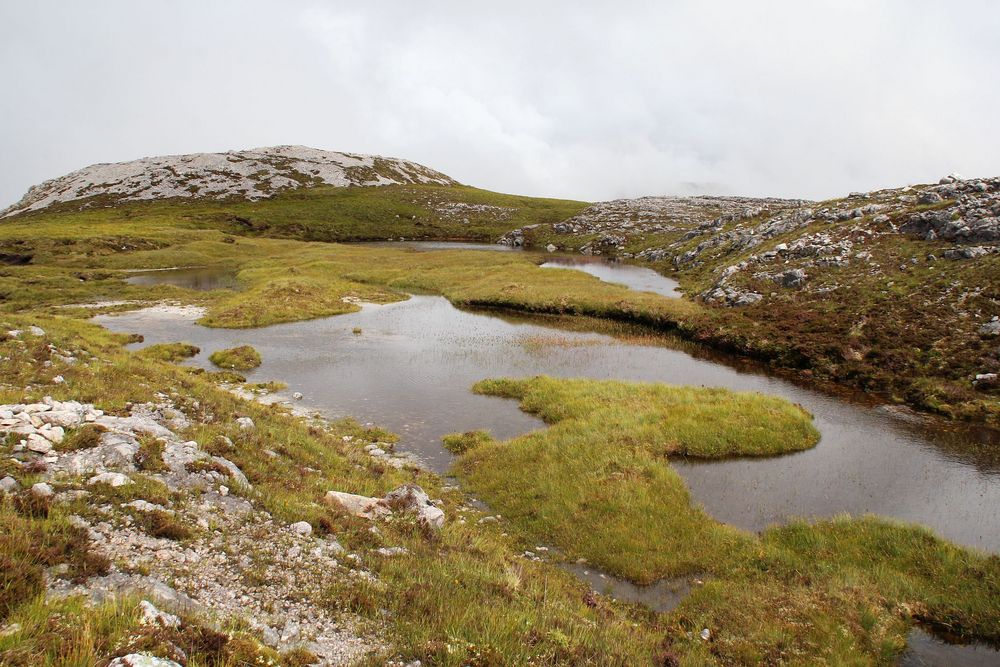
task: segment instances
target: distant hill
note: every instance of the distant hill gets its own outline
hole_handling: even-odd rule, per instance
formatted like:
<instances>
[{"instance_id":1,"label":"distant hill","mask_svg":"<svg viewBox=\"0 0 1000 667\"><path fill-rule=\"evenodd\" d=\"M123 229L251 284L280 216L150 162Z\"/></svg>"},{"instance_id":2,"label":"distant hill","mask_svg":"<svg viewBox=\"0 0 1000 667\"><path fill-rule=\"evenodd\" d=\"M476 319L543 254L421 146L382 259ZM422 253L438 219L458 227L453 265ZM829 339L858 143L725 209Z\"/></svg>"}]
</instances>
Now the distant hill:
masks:
<instances>
[{"instance_id":1,"label":"distant hill","mask_svg":"<svg viewBox=\"0 0 1000 667\"><path fill-rule=\"evenodd\" d=\"M202 153L144 158L127 162L95 164L32 187L19 202L0 212L0 217L44 209L57 204L80 201L80 208L130 201L178 198L230 199L260 200L282 191L320 185L343 187L419 184L438 185L457 185L456 181L441 173L416 163L396 158L325 151L302 146L277 146L220 153Z\"/></svg>"}]
</instances>

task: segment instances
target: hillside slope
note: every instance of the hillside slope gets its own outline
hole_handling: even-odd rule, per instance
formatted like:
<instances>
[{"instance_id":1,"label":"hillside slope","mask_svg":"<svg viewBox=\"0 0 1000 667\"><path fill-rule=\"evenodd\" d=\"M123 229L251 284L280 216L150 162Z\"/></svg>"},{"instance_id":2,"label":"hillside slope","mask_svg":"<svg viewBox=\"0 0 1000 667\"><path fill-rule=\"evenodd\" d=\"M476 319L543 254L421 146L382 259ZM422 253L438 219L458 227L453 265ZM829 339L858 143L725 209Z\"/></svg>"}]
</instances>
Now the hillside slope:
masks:
<instances>
[{"instance_id":1,"label":"hillside slope","mask_svg":"<svg viewBox=\"0 0 1000 667\"><path fill-rule=\"evenodd\" d=\"M936 184L875 191L822 202L766 199L653 197L597 203L564 222L523 227L507 233L500 242L644 261L677 278L690 297L712 308L718 320L692 333L695 339L801 371L806 376L845 382L869 391L883 392L921 408L955 416L998 412L1000 329L1000 178L965 179L948 176Z\"/></svg>"},{"instance_id":2,"label":"hillside slope","mask_svg":"<svg viewBox=\"0 0 1000 667\"><path fill-rule=\"evenodd\" d=\"M318 185L330 185L339 187L414 184L455 185L455 181L446 175L410 161L392 158L325 151L302 146L277 146L221 153L205 153L152 157L112 164L95 164L32 187L20 201L0 213L4 217L28 211L36 211L58 204L78 202L81 206L121 202L176 198L226 199L237 198L252 200L267 198L280 191Z\"/></svg>"}]
</instances>

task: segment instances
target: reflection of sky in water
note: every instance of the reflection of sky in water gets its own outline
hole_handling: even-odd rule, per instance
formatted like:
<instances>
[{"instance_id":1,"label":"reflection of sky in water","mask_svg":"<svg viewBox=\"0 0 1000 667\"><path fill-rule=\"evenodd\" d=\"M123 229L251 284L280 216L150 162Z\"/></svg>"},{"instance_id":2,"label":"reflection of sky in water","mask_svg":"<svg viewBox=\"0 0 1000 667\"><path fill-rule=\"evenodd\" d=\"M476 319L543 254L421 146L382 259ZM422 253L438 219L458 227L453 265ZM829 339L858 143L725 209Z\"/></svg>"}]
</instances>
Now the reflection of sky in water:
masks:
<instances>
[{"instance_id":1,"label":"reflection of sky in water","mask_svg":"<svg viewBox=\"0 0 1000 667\"><path fill-rule=\"evenodd\" d=\"M474 395L468 389L479 379L505 375L609 378L730 387L785 396L811 410L824 437L811 451L770 459L675 463L691 488L694 499L720 520L755 531L790 517L870 512L923 523L945 536L966 544L1000 551L1000 473L979 461L976 466L940 437L905 424L880 411L854 405L765 375L742 372L665 347L623 345L603 335L572 333L523 322L460 311L440 297L420 296L395 304L368 307L357 313L254 330L207 329L174 317L137 312L98 318L112 330L143 333L147 343L184 340L203 348L195 363L205 364L210 351L239 344L253 344L263 355L264 365L247 375L254 380L276 379L305 394L305 403L331 416L347 415L388 427L401 435L400 448L419 453L435 470L446 471L450 457L439 445L442 434L485 427L502 439L542 426L540 421L519 411L514 401Z\"/></svg>"},{"instance_id":2,"label":"reflection of sky in water","mask_svg":"<svg viewBox=\"0 0 1000 667\"><path fill-rule=\"evenodd\" d=\"M677 291L678 283L660 274L652 269L621 263L615 263L599 257L565 256L555 256L541 265L545 268L561 268L582 271L595 276L604 281L622 284L634 290L652 292L673 298L680 297L681 293Z\"/></svg>"}]
</instances>

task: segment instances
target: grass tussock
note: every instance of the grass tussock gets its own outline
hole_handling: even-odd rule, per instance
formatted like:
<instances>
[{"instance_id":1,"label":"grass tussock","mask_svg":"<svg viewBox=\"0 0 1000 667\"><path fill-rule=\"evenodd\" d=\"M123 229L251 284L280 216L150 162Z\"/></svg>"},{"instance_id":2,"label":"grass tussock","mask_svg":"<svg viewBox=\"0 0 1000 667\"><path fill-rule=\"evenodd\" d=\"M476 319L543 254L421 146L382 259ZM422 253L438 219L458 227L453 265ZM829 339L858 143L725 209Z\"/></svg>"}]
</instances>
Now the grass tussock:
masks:
<instances>
[{"instance_id":1,"label":"grass tussock","mask_svg":"<svg viewBox=\"0 0 1000 667\"><path fill-rule=\"evenodd\" d=\"M98 424L84 424L74 429L70 430L61 442L55 445L56 450L66 452L92 448L100 444L102 434L108 429Z\"/></svg>"},{"instance_id":2,"label":"grass tussock","mask_svg":"<svg viewBox=\"0 0 1000 667\"><path fill-rule=\"evenodd\" d=\"M493 436L487 431L481 430L459 433L448 434L442 437L442 443L447 450L455 454L462 454L481 445L493 441Z\"/></svg>"},{"instance_id":3,"label":"grass tussock","mask_svg":"<svg viewBox=\"0 0 1000 667\"><path fill-rule=\"evenodd\" d=\"M184 618L178 629L142 624L137 597L123 596L97 606L88 605L81 597L48 601L38 598L20 608L12 618L21 628L0 638L0 662L11 667L33 667L37 665L82 665L103 664L115 657L135 653L164 657L190 666L237 667L248 665L272 665L284 667L298 664L293 656L287 659L267 647L243 627L227 625L217 630L206 627L196 619Z\"/></svg>"},{"instance_id":4,"label":"grass tussock","mask_svg":"<svg viewBox=\"0 0 1000 667\"><path fill-rule=\"evenodd\" d=\"M146 472L166 472L168 468L163 459L163 452L166 444L160 439L149 436L142 436L139 442L140 445L134 456L134 464L139 471Z\"/></svg>"},{"instance_id":5,"label":"grass tussock","mask_svg":"<svg viewBox=\"0 0 1000 667\"><path fill-rule=\"evenodd\" d=\"M257 350L248 344L236 347L217 351L212 353L209 358L212 363L221 368L242 371L249 370L258 367L262 362L261 356Z\"/></svg>"},{"instance_id":6,"label":"grass tussock","mask_svg":"<svg viewBox=\"0 0 1000 667\"><path fill-rule=\"evenodd\" d=\"M180 521L171 513L160 510L145 512L138 512L134 515L138 524L149 536L178 541L192 538L195 533L191 528Z\"/></svg>"},{"instance_id":7,"label":"grass tussock","mask_svg":"<svg viewBox=\"0 0 1000 667\"><path fill-rule=\"evenodd\" d=\"M176 342L174 343L160 343L147 346L142 349L137 353L145 358L154 359L167 362L179 362L193 357L200 353L199 347L186 343Z\"/></svg>"},{"instance_id":8,"label":"grass tussock","mask_svg":"<svg viewBox=\"0 0 1000 667\"><path fill-rule=\"evenodd\" d=\"M92 550L86 531L69 524L64 515L52 511L46 499L43 510L30 492L26 490L13 499L0 498L0 622L20 607L44 591L44 569L65 564L64 577L71 579L82 579L92 575L106 573L110 564L107 559Z\"/></svg>"}]
</instances>

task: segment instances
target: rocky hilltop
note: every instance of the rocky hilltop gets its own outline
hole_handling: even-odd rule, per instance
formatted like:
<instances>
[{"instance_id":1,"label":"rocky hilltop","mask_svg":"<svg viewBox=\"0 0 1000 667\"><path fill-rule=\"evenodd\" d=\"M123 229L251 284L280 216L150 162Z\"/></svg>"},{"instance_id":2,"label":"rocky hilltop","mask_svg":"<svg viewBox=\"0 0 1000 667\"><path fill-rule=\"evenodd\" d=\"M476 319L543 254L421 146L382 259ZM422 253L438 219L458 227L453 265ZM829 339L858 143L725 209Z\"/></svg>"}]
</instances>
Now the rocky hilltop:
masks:
<instances>
[{"instance_id":1,"label":"rocky hilltop","mask_svg":"<svg viewBox=\"0 0 1000 667\"><path fill-rule=\"evenodd\" d=\"M996 412L1000 355L995 336L1000 335L1000 178L964 178L953 173L936 183L852 193L845 197L824 201L707 197L651 197L595 203L564 221L521 226L502 235L499 243L645 262L676 278L690 298L708 307L715 324L695 326L691 337L714 346L759 358L781 367L797 369L807 377L842 382L935 412L976 418Z\"/></svg>"},{"instance_id":2,"label":"rocky hilltop","mask_svg":"<svg viewBox=\"0 0 1000 667\"><path fill-rule=\"evenodd\" d=\"M174 198L230 199L237 198L252 200L267 198L283 190L322 185L341 187L410 184L455 185L455 181L446 175L413 162L396 158L325 151L302 146L278 146L220 153L202 153L144 158L127 162L96 164L32 187L20 201L0 212L0 218L70 202L80 202L82 208L98 202L104 205L118 202Z\"/></svg>"}]
</instances>

